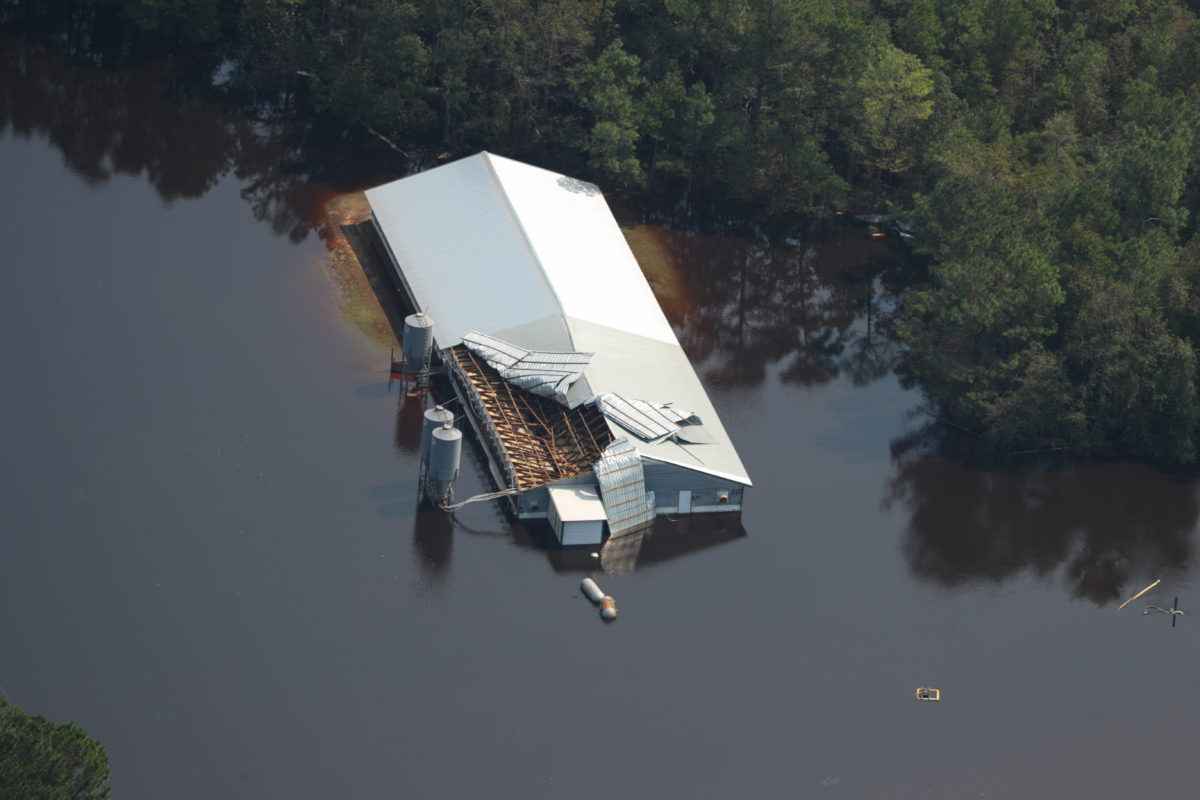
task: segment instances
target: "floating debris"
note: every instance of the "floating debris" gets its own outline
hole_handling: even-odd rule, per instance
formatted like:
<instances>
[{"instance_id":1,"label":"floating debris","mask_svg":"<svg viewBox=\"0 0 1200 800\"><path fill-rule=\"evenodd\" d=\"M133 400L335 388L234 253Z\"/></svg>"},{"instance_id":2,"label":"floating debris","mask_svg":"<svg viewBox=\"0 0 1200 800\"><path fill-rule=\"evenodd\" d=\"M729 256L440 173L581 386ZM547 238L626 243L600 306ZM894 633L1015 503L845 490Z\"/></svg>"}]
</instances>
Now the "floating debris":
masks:
<instances>
[{"instance_id":1,"label":"floating debris","mask_svg":"<svg viewBox=\"0 0 1200 800\"><path fill-rule=\"evenodd\" d=\"M1178 597L1175 598L1171 609L1165 609L1155 605L1149 604L1145 606L1142 613L1146 615L1152 610L1168 614L1172 616L1172 627L1175 627L1177 616L1185 615L1185 612L1178 609Z\"/></svg>"},{"instance_id":2,"label":"floating debris","mask_svg":"<svg viewBox=\"0 0 1200 800\"><path fill-rule=\"evenodd\" d=\"M581 581L580 588L588 599L594 604L599 604L604 599L605 595L592 578L585 578Z\"/></svg>"},{"instance_id":3,"label":"floating debris","mask_svg":"<svg viewBox=\"0 0 1200 800\"><path fill-rule=\"evenodd\" d=\"M611 596L605 596L601 601L601 618L608 622L615 620L617 616L617 611L615 601Z\"/></svg>"},{"instance_id":4,"label":"floating debris","mask_svg":"<svg viewBox=\"0 0 1200 800\"><path fill-rule=\"evenodd\" d=\"M1161 579L1156 579L1155 581L1128 599L1119 606L1118 611L1122 609L1130 603L1147 593L1151 589L1158 585L1161 581Z\"/></svg>"},{"instance_id":5,"label":"floating debris","mask_svg":"<svg viewBox=\"0 0 1200 800\"><path fill-rule=\"evenodd\" d=\"M617 613L615 601L611 596L605 595L592 578L584 578L581 582L580 587L583 592L592 603L600 606L600 615L607 623L616 619Z\"/></svg>"},{"instance_id":6,"label":"floating debris","mask_svg":"<svg viewBox=\"0 0 1200 800\"><path fill-rule=\"evenodd\" d=\"M920 687L916 691L916 698L927 701L940 701L940 690L935 688Z\"/></svg>"},{"instance_id":7,"label":"floating debris","mask_svg":"<svg viewBox=\"0 0 1200 800\"><path fill-rule=\"evenodd\" d=\"M1177 609L1165 609L1155 605L1147 605L1143 610L1143 614L1147 614L1152 610L1168 614L1177 615L1185 615L1185 612Z\"/></svg>"}]
</instances>

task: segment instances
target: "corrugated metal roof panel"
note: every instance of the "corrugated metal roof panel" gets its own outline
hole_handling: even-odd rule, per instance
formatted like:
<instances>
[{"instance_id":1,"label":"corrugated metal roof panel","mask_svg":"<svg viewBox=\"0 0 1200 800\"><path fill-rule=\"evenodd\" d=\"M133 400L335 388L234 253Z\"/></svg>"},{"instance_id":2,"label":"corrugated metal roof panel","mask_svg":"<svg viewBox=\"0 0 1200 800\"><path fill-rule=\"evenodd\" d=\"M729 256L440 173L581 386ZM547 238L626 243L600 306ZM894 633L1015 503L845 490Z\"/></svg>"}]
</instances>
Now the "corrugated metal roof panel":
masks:
<instances>
[{"instance_id":1,"label":"corrugated metal roof panel","mask_svg":"<svg viewBox=\"0 0 1200 800\"><path fill-rule=\"evenodd\" d=\"M655 512L653 493L646 493L641 459L637 449L623 436L611 442L593 468L597 479L608 520L610 534L614 537L637 530L653 522Z\"/></svg>"},{"instance_id":2,"label":"corrugated metal roof panel","mask_svg":"<svg viewBox=\"0 0 1200 800\"><path fill-rule=\"evenodd\" d=\"M618 391L625 397L652 397L692 411L713 443L695 445L669 437L649 441L637 439L632 442L643 456L727 478L738 484L750 486L751 481L708 395L682 349L606 326L568 319L573 335L579 346L595 353L584 375L595 392ZM626 435L625 428L609 419L609 427L615 438Z\"/></svg>"},{"instance_id":3,"label":"corrugated metal roof panel","mask_svg":"<svg viewBox=\"0 0 1200 800\"><path fill-rule=\"evenodd\" d=\"M654 440L677 433L681 427L681 423L686 423L695 416L690 412L682 412L664 404L637 399L628 399L614 392L602 393L596 397L597 406L606 417L618 423L631 432L646 440Z\"/></svg>"},{"instance_id":4,"label":"corrugated metal roof panel","mask_svg":"<svg viewBox=\"0 0 1200 800\"><path fill-rule=\"evenodd\" d=\"M554 399L569 408L567 394L571 386L581 375L591 357L592 353L532 351L494 337L471 330L463 338L463 344L481 357L507 381L535 394Z\"/></svg>"}]
</instances>

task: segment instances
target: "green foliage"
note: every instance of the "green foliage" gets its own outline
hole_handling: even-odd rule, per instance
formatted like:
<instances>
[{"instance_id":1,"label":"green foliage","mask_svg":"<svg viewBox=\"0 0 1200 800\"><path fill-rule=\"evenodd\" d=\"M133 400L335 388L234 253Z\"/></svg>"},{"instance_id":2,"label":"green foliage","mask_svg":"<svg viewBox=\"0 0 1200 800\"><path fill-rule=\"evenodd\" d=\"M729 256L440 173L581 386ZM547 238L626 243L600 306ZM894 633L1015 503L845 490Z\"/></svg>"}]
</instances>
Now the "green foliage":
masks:
<instances>
[{"instance_id":1,"label":"green foliage","mask_svg":"<svg viewBox=\"0 0 1200 800\"><path fill-rule=\"evenodd\" d=\"M1111 188L1113 200L1128 233L1138 233L1151 223L1172 233L1179 231L1187 220L1188 210L1178 204L1182 196L1197 132L1200 127L1200 108L1179 92L1164 97L1155 86L1143 79L1131 81L1126 99L1119 113L1116 133L1098 168L1101 176Z\"/></svg>"},{"instance_id":2,"label":"green foliage","mask_svg":"<svg viewBox=\"0 0 1200 800\"><path fill-rule=\"evenodd\" d=\"M108 757L102 745L73 723L55 724L40 716L28 715L0 696L0 797L27 800L106 800L110 795Z\"/></svg>"},{"instance_id":3,"label":"green foliage","mask_svg":"<svg viewBox=\"0 0 1200 800\"><path fill-rule=\"evenodd\" d=\"M931 256L930 281L907 297L900 334L908 349L906 374L959 423L1011 449L1055 447L1173 461L1196 458L1195 353L1200 334L1200 8L1180 0L560 0L113 0L142 32L209 46L235 63L236 83L267 95L306 85L319 110L414 148L457 154L485 148L581 168L611 185L667 187L688 196L693 185L773 217L888 205L913 210L922 252Z\"/></svg>"},{"instance_id":4,"label":"green foliage","mask_svg":"<svg viewBox=\"0 0 1200 800\"><path fill-rule=\"evenodd\" d=\"M178 38L189 44L208 44L217 41L221 32L221 0L111 0L121 7L126 16L141 30L158 36Z\"/></svg>"},{"instance_id":5,"label":"green foliage","mask_svg":"<svg viewBox=\"0 0 1200 800\"><path fill-rule=\"evenodd\" d=\"M941 52L945 42L946 32L933 0L920 0L911 9L904 19L896 26L895 35L896 43L905 50L921 59L926 67L934 71L945 69L948 63Z\"/></svg>"},{"instance_id":6,"label":"green foliage","mask_svg":"<svg viewBox=\"0 0 1200 800\"><path fill-rule=\"evenodd\" d=\"M1193 346L1171 333L1160 316L1150 308L1138 303L1133 288L1127 284L1101 282L1087 298L1065 341L1063 350L1068 367L1079 389L1080 405L1088 411L1088 423L1074 446L1093 452L1184 463L1195 460L1198 413L1196 382L1196 355Z\"/></svg>"},{"instance_id":7,"label":"green foliage","mask_svg":"<svg viewBox=\"0 0 1200 800\"><path fill-rule=\"evenodd\" d=\"M585 72L582 81L581 105L592 114L593 121L584 145L589 157L588 166L607 177L629 186L642 178L642 171L636 152L643 112L638 99L645 82L640 73L640 58L625 51L622 40L617 39L608 46Z\"/></svg>"}]
</instances>

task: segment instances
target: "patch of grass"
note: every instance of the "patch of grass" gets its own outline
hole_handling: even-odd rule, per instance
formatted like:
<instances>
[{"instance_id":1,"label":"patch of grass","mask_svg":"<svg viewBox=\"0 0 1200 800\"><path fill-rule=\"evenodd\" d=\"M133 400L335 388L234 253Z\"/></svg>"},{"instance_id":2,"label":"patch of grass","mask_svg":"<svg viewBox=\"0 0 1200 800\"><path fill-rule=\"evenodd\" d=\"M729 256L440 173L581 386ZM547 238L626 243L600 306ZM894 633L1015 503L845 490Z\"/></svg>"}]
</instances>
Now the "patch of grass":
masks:
<instances>
[{"instance_id":1,"label":"patch of grass","mask_svg":"<svg viewBox=\"0 0 1200 800\"><path fill-rule=\"evenodd\" d=\"M365 269L343 231L343 226L358 225L370 218L370 208L362 191L334 196L325 206L326 214L323 236L329 253L328 267L342 295L341 312L344 318L359 329L371 340L384 347L399 347L394 327L380 301L378 292L369 279Z\"/></svg>"}]
</instances>

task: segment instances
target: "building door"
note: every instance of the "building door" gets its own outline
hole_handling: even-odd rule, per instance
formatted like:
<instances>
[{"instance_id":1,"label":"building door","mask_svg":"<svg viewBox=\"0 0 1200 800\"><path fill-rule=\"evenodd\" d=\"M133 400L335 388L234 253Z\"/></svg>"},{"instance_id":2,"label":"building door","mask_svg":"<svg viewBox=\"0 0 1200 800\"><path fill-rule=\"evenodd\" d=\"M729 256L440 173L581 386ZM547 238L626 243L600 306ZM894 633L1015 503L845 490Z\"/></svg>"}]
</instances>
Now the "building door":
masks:
<instances>
[{"instance_id":1,"label":"building door","mask_svg":"<svg viewBox=\"0 0 1200 800\"><path fill-rule=\"evenodd\" d=\"M692 494L691 490L682 490L679 492L678 507L678 513L683 514L690 513L692 508Z\"/></svg>"}]
</instances>

